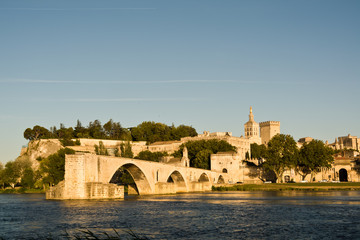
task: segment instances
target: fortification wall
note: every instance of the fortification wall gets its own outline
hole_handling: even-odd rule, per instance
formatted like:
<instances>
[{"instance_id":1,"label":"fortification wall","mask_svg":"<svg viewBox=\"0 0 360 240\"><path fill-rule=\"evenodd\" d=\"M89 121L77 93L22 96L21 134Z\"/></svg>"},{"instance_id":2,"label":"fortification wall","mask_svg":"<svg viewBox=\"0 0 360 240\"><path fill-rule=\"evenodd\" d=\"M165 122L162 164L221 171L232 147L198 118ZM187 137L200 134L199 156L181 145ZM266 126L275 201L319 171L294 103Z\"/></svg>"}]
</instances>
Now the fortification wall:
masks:
<instances>
[{"instance_id":1,"label":"fortification wall","mask_svg":"<svg viewBox=\"0 0 360 240\"><path fill-rule=\"evenodd\" d=\"M147 149L146 141L133 142L133 141L114 140L98 139L87 139L81 138L80 141L80 146L71 146L70 148L74 149L75 151L79 151L93 153L95 152L94 147L95 145L99 145L100 140L103 144L104 144L105 148L112 149L120 149L120 145L123 144L127 144L125 143L130 142L134 156L136 156L142 151L148 150ZM75 140L77 139L72 139Z\"/></svg>"}]
</instances>

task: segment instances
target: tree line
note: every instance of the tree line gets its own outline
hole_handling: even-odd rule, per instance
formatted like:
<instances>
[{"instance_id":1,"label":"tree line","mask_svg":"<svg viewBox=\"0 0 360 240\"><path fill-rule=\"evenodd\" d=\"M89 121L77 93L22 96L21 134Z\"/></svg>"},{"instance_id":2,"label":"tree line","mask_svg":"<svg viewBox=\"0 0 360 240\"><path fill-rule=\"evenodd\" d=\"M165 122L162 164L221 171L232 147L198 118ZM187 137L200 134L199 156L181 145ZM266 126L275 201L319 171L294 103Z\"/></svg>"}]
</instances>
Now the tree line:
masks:
<instances>
[{"instance_id":1,"label":"tree line","mask_svg":"<svg viewBox=\"0 0 360 240\"><path fill-rule=\"evenodd\" d=\"M269 142L267 146L263 145L259 145L255 143L251 144L251 158L260 160L257 166L247 160L246 162L251 166L255 167L257 170L254 174L264 181L273 174L276 180L277 181L281 180L284 172L289 169L295 169L296 172L301 175L303 180L304 180L306 176L310 174L312 175L320 172L322 168L330 168L334 160L333 156L334 152L331 148L327 146L321 141L315 139L308 143L304 143L300 149L298 148L296 143L292 136L283 134L276 134Z\"/></svg>"},{"instance_id":2,"label":"tree line","mask_svg":"<svg viewBox=\"0 0 360 240\"><path fill-rule=\"evenodd\" d=\"M27 158L19 158L13 161L9 161L3 166L0 162L0 188L4 188L10 186L11 188L20 187L27 189L32 189L36 188L39 189L54 185L58 183L64 179L65 167L65 154L74 154L75 152L73 149L65 148L60 150L56 153L51 155L46 158L38 158L40 165L38 169L34 170L31 161Z\"/></svg>"},{"instance_id":3,"label":"tree line","mask_svg":"<svg viewBox=\"0 0 360 240\"><path fill-rule=\"evenodd\" d=\"M89 123L87 127L84 127L78 119L76 126L66 128L64 124L60 124L59 129L56 126L50 127L50 129L37 125L32 128L27 128L24 132L24 138L28 140L51 139L60 139L66 142L64 145L71 145L77 143L71 143L70 139L82 138L103 139L117 140L134 141L145 141L148 143L152 143L158 141L164 141L179 140L183 137L193 136L197 136L197 132L193 127L184 125L175 126L173 125L169 126L165 124L148 121L143 122L135 127L129 128L123 128L119 122L115 122L111 119L103 125L102 125L99 119Z\"/></svg>"}]
</instances>

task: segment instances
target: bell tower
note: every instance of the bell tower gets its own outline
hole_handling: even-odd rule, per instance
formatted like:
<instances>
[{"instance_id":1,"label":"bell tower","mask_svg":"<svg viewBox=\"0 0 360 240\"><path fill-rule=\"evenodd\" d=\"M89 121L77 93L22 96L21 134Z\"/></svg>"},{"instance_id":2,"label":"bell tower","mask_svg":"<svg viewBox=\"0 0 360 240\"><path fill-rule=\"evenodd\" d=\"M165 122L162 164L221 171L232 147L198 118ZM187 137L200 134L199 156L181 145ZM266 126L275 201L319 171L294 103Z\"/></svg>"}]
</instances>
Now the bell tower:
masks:
<instances>
[{"instance_id":1,"label":"bell tower","mask_svg":"<svg viewBox=\"0 0 360 240\"><path fill-rule=\"evenodd\" d=\"M253 112L252 107L250 107L249 120L249 121L244 124L245 139L246 138L248 139L253 143L261 144L261 139L259 135L259 124L255 122Z\"/></svg>"}]
</instances>

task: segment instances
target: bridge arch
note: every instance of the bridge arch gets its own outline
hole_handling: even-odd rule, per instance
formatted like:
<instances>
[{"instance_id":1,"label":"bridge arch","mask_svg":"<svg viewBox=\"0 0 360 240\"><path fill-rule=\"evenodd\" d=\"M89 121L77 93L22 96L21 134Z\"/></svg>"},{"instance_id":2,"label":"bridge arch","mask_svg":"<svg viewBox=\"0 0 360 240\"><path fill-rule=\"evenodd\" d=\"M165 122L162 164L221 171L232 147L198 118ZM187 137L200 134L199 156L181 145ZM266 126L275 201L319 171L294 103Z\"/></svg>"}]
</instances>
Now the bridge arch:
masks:
<instances>
[{"instance_id":1,"label":"bridge arch","mask_svg":"<svg viewBox=\"0 0 360 240\"><path fill-rule=\"evenodd\" d=\"M220 175L217 182L219 184L224 184L225 182L224 177L221 175Z\"/></svg>"},{"instance_id":2,"label":"bridge arch","mask_svg":"<svg viewBox=\"0 0 360 240\"><path fill-rule=\"evenodd\" d=\"M176 192L186 192L187 190L186 183L184 178L180 172L176 170L175 169L169 176L167 180L168 183L174 183L176 187Z\"/></svg>"},{"instance_id":3,"label":"bridge arch","mask_svg":"<svg viewBox=\"0 0 360 240\"><path fill-rule=\"evenodd\" d=\"M198 181L199 182L210 182L210 180L207 174L206 173L202 173L199 178Z\"/></svg>"},{"instance_id":4,"label":"bridge arch","mask_svg":"<svg viewBox=\"0 0 360 240\"><path fill-rule=\"evenodd\" d=\"M124 170L126 170L131 176L136 186L136 190L139 195L147 194L151 194L152 192L149 181L148 180L144 173L139 167L132 163L126 163L118 168L114 174L112 176L110 183L120 183L118 182L119 174Z\"/></svg>"}]
</instances>

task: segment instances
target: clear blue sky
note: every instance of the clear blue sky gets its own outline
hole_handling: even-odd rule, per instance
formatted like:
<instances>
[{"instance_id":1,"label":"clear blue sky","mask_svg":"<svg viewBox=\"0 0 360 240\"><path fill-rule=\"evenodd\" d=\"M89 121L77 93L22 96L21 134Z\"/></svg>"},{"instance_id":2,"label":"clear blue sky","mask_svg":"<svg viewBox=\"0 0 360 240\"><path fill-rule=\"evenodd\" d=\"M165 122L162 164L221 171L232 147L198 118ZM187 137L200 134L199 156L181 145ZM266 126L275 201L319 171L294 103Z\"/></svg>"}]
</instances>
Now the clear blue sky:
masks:
<instances>
[{"instance_id":1,"label":"clear blue sky","mask_svg":"<svg viewBox=\"0 0 360 240\"><path fill-rule=\"evenodd\" d=\"M15 159L27 141L23 138L23 130L38 124L47 128L64 123L66 127L75 126L77 118L85 125L98 118L103 124L111 118L126 127L136 126L143 121L156 121L176 125L183 124L192 125L200 133L205 130L212 131L231 131L236 136L243 135L243 125L248 119L249 107L253 106L256 122L271 120L281 121L281 132L290 134L296 139L307 136L323 140L333 141L335 137L349 134L360 136L359 112L360 62L360 1L326 0L281 0L238 0L214 1L206 0L158 1L82 0L70 1L0 0L0 162L6 162Z\"/></svg>"}]
</instances>

